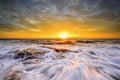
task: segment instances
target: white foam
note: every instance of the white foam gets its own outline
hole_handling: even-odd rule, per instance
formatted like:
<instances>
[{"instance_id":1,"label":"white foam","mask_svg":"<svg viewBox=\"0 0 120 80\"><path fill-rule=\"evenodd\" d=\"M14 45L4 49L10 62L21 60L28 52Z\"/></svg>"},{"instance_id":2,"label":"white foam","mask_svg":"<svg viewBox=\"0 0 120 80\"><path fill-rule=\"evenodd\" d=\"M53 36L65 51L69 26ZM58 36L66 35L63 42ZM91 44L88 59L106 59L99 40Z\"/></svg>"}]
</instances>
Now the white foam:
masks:
<instances>
[{"instance_id":1,"label":"white foam","mask_svg":"<svg viewBox=\"0 0 120 80\"><path fill-rule=\"evenodd\" d=\"M57 44L51 45L35 44L27 43L27 44L19 42L20 43L12 43L8 41L6 44L3 40L3 42L0 42L0 57L7 56L6 58L1 58L0 61L0 80L4 80L4 77L8 77L16 71L21 71L18 76L19 76L21 80L114 80L114 78L112 77L119 78L120 80L120 51L119 49L120 47L120 44L96 44L84 44L78 43L75 45L70 45L61 44L63 45ZM18 49L22 50L27 48L38 49L42 49L46 51L47 51L45 55L42 56L42 58L33 59L24 61L21 60L23 59L15 59L13 58L15 54L14 51L18 50ZM53 49L55 48L60 49L66 49L71 51L61 52L57 52ZM32 62L28 64L23 63L26 62ZM14 71L10 73L9 72L9 71ZM89 53L92 51L94 53ZM115 48L113 48L115 45L116 47Z\"/></svg>"}]
</instances>

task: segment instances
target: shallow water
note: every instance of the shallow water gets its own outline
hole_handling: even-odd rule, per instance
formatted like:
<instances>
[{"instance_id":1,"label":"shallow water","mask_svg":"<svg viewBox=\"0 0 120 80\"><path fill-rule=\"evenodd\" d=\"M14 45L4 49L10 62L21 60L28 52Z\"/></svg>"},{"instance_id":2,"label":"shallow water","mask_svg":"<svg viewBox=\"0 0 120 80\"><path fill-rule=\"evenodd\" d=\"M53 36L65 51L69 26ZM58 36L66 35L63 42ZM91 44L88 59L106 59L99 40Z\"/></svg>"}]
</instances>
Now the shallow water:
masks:
<instances>
[{"instance_id":1,"label":"shallow water","mask_svg":"<svg viewBox=\"0 0 120 80\"><path fill-rule=\"evenodd\" d=\"M77 42L73 44L49 44L37 43L25 42L18 40L1 40L0 43L0 80L120 80L120 44L118 43L106 43L108 42L100 43L83 43Z\"/></svg>"}]
</instances>

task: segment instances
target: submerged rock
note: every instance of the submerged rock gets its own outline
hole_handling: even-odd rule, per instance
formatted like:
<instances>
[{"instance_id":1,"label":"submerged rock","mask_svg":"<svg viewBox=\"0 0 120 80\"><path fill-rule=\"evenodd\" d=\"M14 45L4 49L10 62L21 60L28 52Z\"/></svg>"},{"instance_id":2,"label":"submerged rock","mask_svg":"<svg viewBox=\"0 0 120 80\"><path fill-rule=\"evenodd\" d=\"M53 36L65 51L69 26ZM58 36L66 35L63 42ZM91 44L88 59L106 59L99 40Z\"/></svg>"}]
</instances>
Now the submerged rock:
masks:
<instances>
[{"instance_id":1,"label":"submerged rock","mask_svg":"<svg viewBox=\"0 0 120 80\"><path fill-rule=\"evenodd\" d=\"M96 55L95 52L91 51L88 52L92 55Z\"/></svg>"},{"instance_id":2,"label":"submerged rock","mask_svg":"<svg viewBox=\"0 0 120 80\"><path fill-rule=\"evenodd\" d=\"M110 48L116 49L119 50L120 50L120 47L114 46Z\"/></svg>"}]
</instances>

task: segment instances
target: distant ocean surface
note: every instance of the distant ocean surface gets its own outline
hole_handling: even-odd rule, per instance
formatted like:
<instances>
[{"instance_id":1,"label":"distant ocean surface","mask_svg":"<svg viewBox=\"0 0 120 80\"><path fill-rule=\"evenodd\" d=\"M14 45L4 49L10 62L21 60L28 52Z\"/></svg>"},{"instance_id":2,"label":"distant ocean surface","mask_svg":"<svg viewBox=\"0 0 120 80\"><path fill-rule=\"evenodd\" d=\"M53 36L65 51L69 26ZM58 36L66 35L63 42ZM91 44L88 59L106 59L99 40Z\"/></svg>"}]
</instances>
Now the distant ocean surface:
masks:
<instances>
[{"instance_id":1,"label":"distant ocean surface","mask_svg":"<svg viewBox=\"0 0 120 80\"><path fill-rule=\"evenodd\" d=\"M120 80L120 39L71 39L0 39L0 80Z\"/></svg>"}]
</instances>

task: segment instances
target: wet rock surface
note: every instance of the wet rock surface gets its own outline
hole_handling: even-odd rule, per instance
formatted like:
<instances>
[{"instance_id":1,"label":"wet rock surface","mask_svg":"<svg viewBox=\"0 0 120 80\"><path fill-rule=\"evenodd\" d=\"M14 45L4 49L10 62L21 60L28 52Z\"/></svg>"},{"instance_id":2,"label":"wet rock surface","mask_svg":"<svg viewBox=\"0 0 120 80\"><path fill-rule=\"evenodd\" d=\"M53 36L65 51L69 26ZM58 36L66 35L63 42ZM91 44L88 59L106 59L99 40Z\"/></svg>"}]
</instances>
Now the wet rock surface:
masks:
<instances>
[{"instance_id":1,"label":"wet rock surface","mask_svg":"<svg viewBox=\"0 0 120 80\"><path fill-rule=\"evenodd\" d=\"M3 79L6 80L21 80L21 73L23 72L19 71L15 71L13 72L9 72L9 74L7 74L7 76Z\"/></svg>"},{"instance_id":2,"label":"wet rock surface","mask_svg":"<svg viewBox=\"0 0 120 80\"><path fill-rule=\"evenodd\" d=\"M45 54L46 53L48 52L41 49L37 49L27 48L28 49L18 50L14 52L15 54L14 58L16 59L23 58L21 59L25 58L25 60L30 59L40 58L37 56L41 56Z\"/></svg>"}]
</instances>

